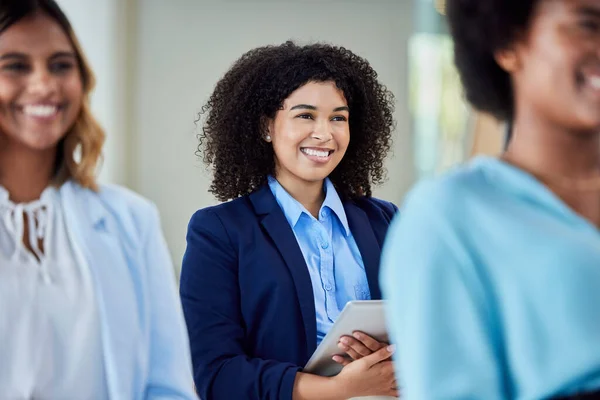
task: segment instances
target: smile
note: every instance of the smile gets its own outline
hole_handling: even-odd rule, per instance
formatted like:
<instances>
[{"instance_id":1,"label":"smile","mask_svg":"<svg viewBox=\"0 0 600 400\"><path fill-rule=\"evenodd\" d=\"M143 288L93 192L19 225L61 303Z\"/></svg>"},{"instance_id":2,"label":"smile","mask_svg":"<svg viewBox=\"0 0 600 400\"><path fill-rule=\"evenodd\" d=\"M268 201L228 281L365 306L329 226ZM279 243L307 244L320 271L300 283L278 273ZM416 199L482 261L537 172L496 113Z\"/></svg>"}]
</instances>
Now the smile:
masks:
<instances>
[{"instance_id":1,"label":"smile","mask_svg":"<svg viewBox=\"0 0 600 400\"><path fill-rule=\"evenodd\" d=\"M329 161L330 157L334 150L318 148L308 148L304 147L299 150L311 160L315 162L319 162L321 163Z\"/></svg>"},{"instance_id":2,"label":"smile","mask_svg":"<svg viewBox=\"0 0 600 400\"><path fill-rule=\"evenodd\" d=\"M595 92L600 92L600 64L595 64L586 67L581 70L578 75L579 75L580 82L586 86L590 89Z\"/></svg>"},{"instance_id":3,"label":"smile","mask_svg":"<svg viewBox=\"0 0 600 400\"><path fill-rule=\"evenodd\" d=\"M333 153L333 150L323 149L303 148L299 149L305 154L307 155L325 158L329 156L329 155Z\"/></svg>"},{"instance_id":4,"label":"smile","mask_svg":"<svg viewBox=\"0 0 600 400\"><path fill-rule=\"evenodd\" d=\"M595 90L600 90L600 76L595 75L593 76L589 76L587 79L588 82L591 88Z\"/></svg>"},{"instance_id":5,"label":"smile","mask_svg":"<svg viewBox=\"0 0 600 400\"><path fill-rule=\"evenodd\" d=\"M57 105L43 104L31 104L22 106L21 110L26 116L30 117L48 119L46 118L51 118L57 115L61 107Z\"/></svg>"}]
</instances>

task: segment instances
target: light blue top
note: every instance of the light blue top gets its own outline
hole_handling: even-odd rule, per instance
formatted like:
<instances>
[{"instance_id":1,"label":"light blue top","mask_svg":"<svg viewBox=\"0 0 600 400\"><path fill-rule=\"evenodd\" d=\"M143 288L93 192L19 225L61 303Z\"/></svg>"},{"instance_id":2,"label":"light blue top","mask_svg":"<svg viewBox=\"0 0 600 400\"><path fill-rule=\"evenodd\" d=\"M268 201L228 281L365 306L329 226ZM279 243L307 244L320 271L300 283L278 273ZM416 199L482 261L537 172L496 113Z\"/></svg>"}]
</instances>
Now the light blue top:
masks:
<instances>
[{"instance_id":1,"label":"light blue top","mask_svg":"<svg viewBox=\"0 0 600 400\"><path fill-rule=\"evenodd\" d=\"M326 196L319 212L319 220L313 216L279 184L276 179L269 177L269 185L272 192L294 232L310 273L314 297L317 322L317 345L321 342L337 318L347 302L353 300L370 300L370 292L362 258L357 245L350 230L343 205L331 181L326 178L324 186Z\"/></svg>"},{"instance_id":2,"label":"light blue top","mask_svg":"<svg viewBox=\"0 0 600 400\"><path fill-rule=\"evenodd\" d=\"M154 399L197 399L193 389L189 344L177 291L171 260L161 230L157 210L150 202L123 188L110 185L102 186L97 193L69 181L60 188L58 197L70 237L88 271L97 309L100 349L98 366L105 368L102 373L108 398L133 400ZM59 348L49 341L51 337L40 332L38 345L46 352ZM49 269L48 281L53 284L59 276ZM51 369L58 376L70 372ZM74 333L57 331L55 335L69 335ZM104 399L103 394L93 398ZM41 399L47 394L41 393ZM7 358L0 355L0 360Z\"/></svg>"},{"instance_id":3,"label":"light blue top","mask_svg":"<svg viewBox=\"0 0 600 400\"><path fill-rule=\"evenodd\" d=\"M384 249L380 280L385 298L389 300L387 314L393 341L398 345L396 365L404 400L467 399L538 399L600 389L600 234L597 228L577 214L544 186L527 173L494 158L482 157L436 180L421 183L409 194L400 217L394 221Z\"/></svg>"}]
</instances>

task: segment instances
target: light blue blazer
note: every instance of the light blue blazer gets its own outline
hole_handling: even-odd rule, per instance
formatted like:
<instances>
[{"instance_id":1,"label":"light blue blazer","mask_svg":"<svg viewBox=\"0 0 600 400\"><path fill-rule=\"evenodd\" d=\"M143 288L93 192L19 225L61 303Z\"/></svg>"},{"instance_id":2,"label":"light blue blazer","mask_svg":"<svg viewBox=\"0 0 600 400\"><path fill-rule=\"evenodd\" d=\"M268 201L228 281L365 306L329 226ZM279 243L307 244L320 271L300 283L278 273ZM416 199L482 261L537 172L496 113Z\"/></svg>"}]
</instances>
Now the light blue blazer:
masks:
<instances>
[{"instance_id":1,"label":"light blue blazer","mask_svg":"<svg viewBox=\"0 0 600 400\"><path fill-rule=\"evenodd\" d=\"M69 180L60 190L68 226L87 261L94 281L95 294L99 307L103 350L108 392L112 399L196 399L193 388L189 344L176 287L172 264L160 226L158 212L153 204L128 190L117 186L106 185L101 187L99 192L92 192Z\"/></svg>"}]
</instances>

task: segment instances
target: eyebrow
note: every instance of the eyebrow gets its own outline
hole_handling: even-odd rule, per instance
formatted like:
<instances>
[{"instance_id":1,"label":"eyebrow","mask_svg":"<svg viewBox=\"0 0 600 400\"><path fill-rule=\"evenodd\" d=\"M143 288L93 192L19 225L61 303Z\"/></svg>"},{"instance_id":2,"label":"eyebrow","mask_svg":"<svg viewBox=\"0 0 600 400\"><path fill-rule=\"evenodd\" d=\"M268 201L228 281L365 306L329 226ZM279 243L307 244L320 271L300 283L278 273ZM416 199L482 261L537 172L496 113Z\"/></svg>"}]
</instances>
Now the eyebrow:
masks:
<instances>
[{"instance_id":1,"label":"eyebrow","mask_svg":"<svg viewBox=\"0 0 600 400\"><path fill-rule=\"evenodd\" d=\"M61 58L70 58L75 60L77 58L75 54L73 52L67 51L61 51L53 54L50 58L52 61L52 59Z\"/></svg>"},{"instance_id":2,"label":"eyebrow","mask_svg":"<svg viewBox=\"0 0 600 400\"><path fill-rule=\"evenodd\" d=\"M16 52L10 52L0 56L0 61L11 60L21 60L29 58L28 54ZM66 51L60 51L51 55L50 60L53 60L59 58L69 58L76 59L76 55L72 52Z\"/></svg>"},{"instance_id":3,"label":"eyebrow","mask_svg":"<svg viewBox=\"0 0 600 400\"><path fill-rule=\"evenodd\" d=\"M299 104L292 107L291 107L290 111L300 109L304 109L316 111L318 109L315 106L306 104ZM342 106L334 109L333 112L348 111L349 113L349 107L347 106Z\"/></svg>"},{"instance_id":4,"label":"eyebrow","mask_svg":"<svg viewBox=\"0 0 600 400\"><path fill-rule=\"evenodd\" d=\"M0 57L0 61L15 59L20 59L18 60L25 59L28 57L24 54L22 53L12 52L8 52L10 53L2 54Z\"/></svg>"}]
</instances>

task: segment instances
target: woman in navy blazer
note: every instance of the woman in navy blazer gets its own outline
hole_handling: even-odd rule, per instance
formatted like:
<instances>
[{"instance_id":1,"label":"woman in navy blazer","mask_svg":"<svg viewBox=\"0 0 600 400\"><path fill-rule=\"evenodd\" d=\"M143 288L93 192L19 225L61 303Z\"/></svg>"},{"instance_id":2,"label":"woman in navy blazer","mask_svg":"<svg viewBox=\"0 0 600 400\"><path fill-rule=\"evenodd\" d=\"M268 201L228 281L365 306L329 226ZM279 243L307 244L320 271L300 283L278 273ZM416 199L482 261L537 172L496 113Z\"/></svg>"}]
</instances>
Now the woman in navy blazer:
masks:
<instances>
[{"instance_id":1,"label":"woman in navy blazer","mask_svg":"<svg viewBox=\"0 0 600 400\"><path fill-rule=\"evenodd\" d=\"M394 205L371 197L371 185L382 181L384 157L389 149L392 128L393 96L378 82L376 74L367 61L342 48L319 44L301 46L288 42L281 45L261 47L248 52L237 61L217 85L203 112L205 119L200 139L205 162L213 168L214 176L210 191L226 203L197 211L190 221L181 277L180 293L190 338L196 387L202 399L341 399L370 395L398 395L390 357L394 349L365 335L342 338L340 345L355 361L335 360L344 364L341 374L329 379L301 372L303 367L348 300L381 298L378 280L380 253L388 226L397 209Z\"/></svg>"}]
</instances>

